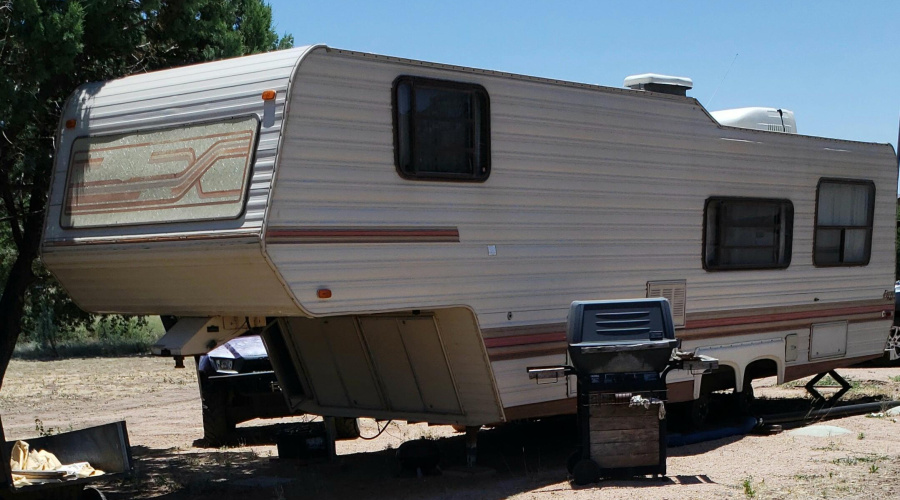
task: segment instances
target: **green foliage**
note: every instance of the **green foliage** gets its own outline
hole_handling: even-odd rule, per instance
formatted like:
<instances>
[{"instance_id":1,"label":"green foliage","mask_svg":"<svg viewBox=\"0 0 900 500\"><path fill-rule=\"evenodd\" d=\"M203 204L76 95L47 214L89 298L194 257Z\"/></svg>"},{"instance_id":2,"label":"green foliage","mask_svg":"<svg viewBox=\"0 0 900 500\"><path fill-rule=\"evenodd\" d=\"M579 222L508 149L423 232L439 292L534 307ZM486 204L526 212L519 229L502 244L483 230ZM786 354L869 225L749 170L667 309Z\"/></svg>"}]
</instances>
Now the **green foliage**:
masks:
<instances>
[{"instance_id":1,"label":"green foliage","mask_svg":"<svg viewBox=\"0 0 900 500\"><path fill-rule=\"evenodd\" d=\"M745 478L742 482L742 486L745 496L749 498L754 498L757 493L753 485L752 475L751 477Z\"/></svg>"},{"instance_id":2,"label":"green foliage","mask_svg":"<svg viewBox=\"0 0 900 500\"><path fill-rule=\"evenodd\" d=\"M32 332L27 336L23 335L15 350L14 357L21 359L50 359L84 357L115 356L148 353L151 345L157 341L164 331L161 323L157 316L152 318L114 315L94 316L85 324L70 330L55 329L51 332L55 334L52 344L43 332Z\"/></svg>"},{"instance_id":3,"label":"green foliage","mask_svg":"<svg viewBox=\"0 0 900 500\"><path fill-rule=\"evenodd\" d=\"M51 169L54 161L56 129L67 98L80 84L122 77L129 74L289 47L294 43L291 35L278 36L272 28L272 9L261 0L0 0L0 293L0 319L22 317L24 341L52 346L77 330L94 328L93 318L78 310L53 278L36 259ZM116 337L129 319L109 320L97 327L105 335ZM0 340L19 333L0 329Z\"/></svg>"}]
</instances>

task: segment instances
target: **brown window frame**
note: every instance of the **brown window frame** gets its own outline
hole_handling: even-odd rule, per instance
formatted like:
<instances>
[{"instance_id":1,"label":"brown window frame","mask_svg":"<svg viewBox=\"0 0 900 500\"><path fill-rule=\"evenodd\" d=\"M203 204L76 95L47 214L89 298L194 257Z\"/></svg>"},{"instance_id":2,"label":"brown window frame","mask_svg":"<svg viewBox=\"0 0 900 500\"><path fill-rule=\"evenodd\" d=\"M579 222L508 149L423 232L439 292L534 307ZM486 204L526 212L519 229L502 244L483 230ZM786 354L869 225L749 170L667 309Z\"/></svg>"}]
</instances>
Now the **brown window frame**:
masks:
<instances>
[{"instance_id":1,"label":"brown window frame","mask_svg":"<svg viewBox=\"0 0 900 500\"><path fill-rule=\"evenodd\" d=\"M477 84L405 75L401 75L394 80L392 88L392 108L395 168L402 178L412 180L432 180L466 182L485 182L490 175L491 165L490 156L490 108L489 95L484 87ZM426 169L427 165L415 165L415 150L423 145L416 141L415 123L426 118L416 116L415 98L416 90L425 88L464 93L469 95L473 105L480 100L479 112L480 120L473 118L468 119L467 133L470 146L462 149L460 153L471 157L474 171L470 173L448 172L440 172ZM398 91L402 85L409 85L409 101L406 115L401 116ZM401 122L405 123L408 134L406 143L401 136ZM404 165L402 150L409 151L405 156L408 160Z\"/></svg>"},{"instance_id":2,"label":"brown window frame","mask_svg":"<svg viewBox=\"0 0 900 500\"><path fill-rule=\"evenodd\" d=\"M793 221L794 209L793 204L789 199L742 197L716 196L707 198L704 205L703 224L702 259L703 268L707 271L759 270L776 269L784 269L790 266L792 255ZM716 234L709 234L710 223L709 219L711 204L726 204L730 202L741 203L758 203L779 205L779 212L783 218L780 222L779 232L784 232L784 247L783 254L778 256L774 264L724 264L712 262L708 253L708 238L714 237L720 240L723 228L718 219L714 227ZM716 253L726 248L733 248L718 244Z\"/></svg>"},{"instance_id":3,"label":"brown window frame","mask_svg":"<svg viewBox=\"0 0 900 500\"><path fill-rule=\"evenodd\" d=\"M820 178L817 184L813 239L813 263L815 267L858 267L867 266L871 259L875 201L876 189L874 181L863 179L833 178ZM866 226L824 225L819 225L819 211L821 186L825 183L852 185L864 185L870 187L870 203L867 212L867 222ZM819 229L830 230L841 229L841 240L839 254L839 263L823 263L818 260ZM858 262L843 262L846 229L860 229L864 227L867 231L865 247L865 260Z\"/></svg>"}]
</instances>

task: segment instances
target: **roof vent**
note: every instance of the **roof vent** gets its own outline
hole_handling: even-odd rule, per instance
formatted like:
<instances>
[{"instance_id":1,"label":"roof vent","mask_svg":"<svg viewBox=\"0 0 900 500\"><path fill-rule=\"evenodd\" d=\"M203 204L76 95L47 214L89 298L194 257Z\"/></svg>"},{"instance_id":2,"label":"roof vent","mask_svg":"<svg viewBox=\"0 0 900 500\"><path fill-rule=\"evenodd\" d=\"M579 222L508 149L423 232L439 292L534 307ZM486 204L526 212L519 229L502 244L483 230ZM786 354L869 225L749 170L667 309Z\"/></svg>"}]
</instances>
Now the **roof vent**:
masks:
<instances>
[{"instance_id":1,"label":"roof vent","mask_svg":"<svg viewBox=\"0 0 900 500\"><path fill-rule=\"evenodd\" d=\"M693 87L693 83L690 78L655 74L648 73L648 74L633 75L625 78L624 83L625 86L634 90L641 90L668 94L682 96L686 96L686 92Z\"/></svg>"},{"instance_id":2,"label":"roof vent","mask_svg":"<svg viewBox=\"0 0 900 500\"><path fill-rule=\"evenodd\" d=\"M722 125L727 126L793 134L798 133L794 114L791 110L761 107L748 107L744 108L731 109L711 112L711 116Z\"/></svg>"}]
</instances>

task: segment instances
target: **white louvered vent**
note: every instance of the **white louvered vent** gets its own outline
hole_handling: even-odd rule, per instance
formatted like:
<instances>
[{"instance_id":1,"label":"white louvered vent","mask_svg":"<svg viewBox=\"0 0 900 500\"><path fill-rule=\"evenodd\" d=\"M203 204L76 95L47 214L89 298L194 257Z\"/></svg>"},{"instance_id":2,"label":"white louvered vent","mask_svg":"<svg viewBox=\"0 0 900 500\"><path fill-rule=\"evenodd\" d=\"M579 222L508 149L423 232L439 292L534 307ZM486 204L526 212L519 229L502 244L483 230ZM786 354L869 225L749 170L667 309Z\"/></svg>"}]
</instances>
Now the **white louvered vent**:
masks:
<instances>
[{"instance_id":1,"label":"white louvered vent","mask_svg":"<svg viewBox=\"0 0 900 500\"><path fill-rule=\"evenodd\" d=\"M671 280L667 281L655 281L647 282L647 298L661 297L666 298L669 302L672 308L673 323L676 328L683 328L685 324L686 296L686 280Z\"/></svg>"}]
</instances>

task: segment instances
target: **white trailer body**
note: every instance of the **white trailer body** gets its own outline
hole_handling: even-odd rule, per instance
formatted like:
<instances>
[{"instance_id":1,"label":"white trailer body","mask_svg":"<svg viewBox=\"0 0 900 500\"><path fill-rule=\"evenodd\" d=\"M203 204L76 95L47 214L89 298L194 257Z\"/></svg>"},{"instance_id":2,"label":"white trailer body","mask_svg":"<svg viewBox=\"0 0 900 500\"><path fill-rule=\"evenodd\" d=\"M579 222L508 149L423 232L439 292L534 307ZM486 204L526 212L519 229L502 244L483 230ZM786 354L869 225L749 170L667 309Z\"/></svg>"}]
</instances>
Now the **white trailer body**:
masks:
<instances>
[{"instance_id":1,"label":"white trailer body","mask_svg":"<svg viewBox=\"0 0 900 500\"><path fill-rule=\"evenodd\" d=\"M192 355L256 325L275 324L265 335L271 359L293 409L310 413L472 424L574 412L574 380L535 386L525 367L565 364L565 319L572 300L665 296L670 299L684 347L717 356L737 390L750 378L773 375L785 381L878 356L884 351L893 310L896 156L889 146L720 126L694 98L581 84L310 46L134 76L78 89L63 114L41 258L80 306L89 311L193 317L177 342L163 341L157 352ZM711 385L685 372L668 378L671 400L691 400Z\"/></svg>"}]
</instances>

